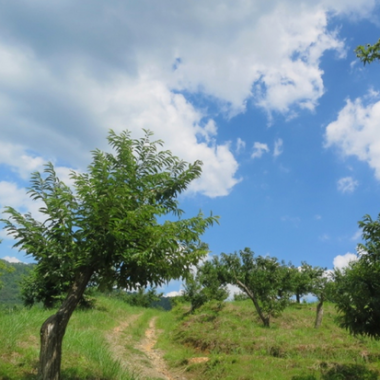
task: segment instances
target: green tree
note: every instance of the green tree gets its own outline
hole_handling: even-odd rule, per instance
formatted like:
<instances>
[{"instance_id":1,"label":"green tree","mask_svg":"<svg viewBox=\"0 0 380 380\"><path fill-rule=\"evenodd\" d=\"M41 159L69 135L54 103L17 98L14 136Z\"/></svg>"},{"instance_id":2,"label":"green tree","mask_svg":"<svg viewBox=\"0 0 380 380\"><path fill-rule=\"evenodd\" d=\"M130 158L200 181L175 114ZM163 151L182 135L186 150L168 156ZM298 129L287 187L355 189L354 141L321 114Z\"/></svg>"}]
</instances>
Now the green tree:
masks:
<instances>
[{"instance_id":1,"label":"green tree","mask_svg":"<svg viewBox=\"0 0 380 380\"><path fill-rule=\"evenodd\" d=\"M238 253L228 255L223 253L221 259L221 269L226 282L236 285L242 291L251 299L261 320L266 327L270 327L270 319L281 314L284 309L288 305L292 287L291 280L289 273L290 268L283 263L279 263L276 258L259 256L255 257L253 252L248 247Z\"/></svg>"},{"instance_id":2,"label":"green tree","mask_svg":"<svg viewBox=\"0 0 380 380\"><path fill-rule=\"evenodd\" d=\"M363 335L378 339L380 338L380 327L379 323L380 317L380 214L377 220L373 220L368 214L358 224L362 228L364 244L359 244L358 251L362 253L358 258L358 260L350 263L349 266L341 270L336 270L334 274L336 290L334 294L334 301L337 308L341 313L339 321L341 327L346 328L351 333L355 335Z\"/></svg>"},{"instance_id":3,"label":"green tree","mask_svg":"<svg viewBox=\"0 0 380 380\"><path fill-rule=\"evenodd\" d=\"M362 61L364 65L368 63L372 63L375 60L380 60L380 38L375 44L371 45L372 44L368 44L365 46L361 45L356 48L355 52L358 58Z\"/></svg>"},{"instance_id":4,"label":"green tree","mask_svg":"<svg viewBox=\"0 0 380 380\"><path fill-rule=\"evenodd\" d=\"M117 287L131 289L137 286L160 285L169 280L182 276L208 252L205 245L200 242L200 235L218 219L212 216L206 218L200 213L191 219L180 219L182 213L176 197L187 188L190 183L201 175L201 162L187 164L167 151L159 151L162 141L151 141L152 133L146 132L142 139L132 140L128 131L117 135L111 130L107 140L113 149L113 154L96 150L92 152L93 159L86 173L72 172L73 190L58 179L52 163L46 166L43 174L37 172L32 174L30 196L44 204L39 210L46 218L44 223L34 219L30 213L24 215L11 207L6 207L5 212L9 217L2 220L8 233L16 239L15 247L23 250L37 261L36 270L37 274L57 283L69 281L67 296L56 313L48 318L43 324L40 331L41 343L39 376L44 380L59 380L60 373L62 341L69 320L89 283L98 284L103 288Z\"/></svg>"},{"instance_id":5,"label":"green tree","mask_svg":"<svg viewBox=\"0 0 380 380\"><path fill-rule=\"evenodd\" d=\"M307 295L305 294L311 293L313 285L313 281L318 275L318 269L314 268L310 265L303 261L300 268L292 266L290 269L292 278L294 295L295 293L297 303L300 303L302 296Z\"/></svg>"},{"instance_id":6,"label":"green tree","mask_svg":"<svg viewBox=\"0 0 380 380\"><path fill-rule=\"evenodd\" d=\"M185 300L191 303L191 308L190 313L193 312L207 302L214 300L219 301L221 306L222 303L229 295L226 285L220 274L220 264L218 258L214 257L211 261L207 261L198 267L195 275L191 273L187 278L184 287L184 291L183 295Z\"/></svg>"}]
</instances>

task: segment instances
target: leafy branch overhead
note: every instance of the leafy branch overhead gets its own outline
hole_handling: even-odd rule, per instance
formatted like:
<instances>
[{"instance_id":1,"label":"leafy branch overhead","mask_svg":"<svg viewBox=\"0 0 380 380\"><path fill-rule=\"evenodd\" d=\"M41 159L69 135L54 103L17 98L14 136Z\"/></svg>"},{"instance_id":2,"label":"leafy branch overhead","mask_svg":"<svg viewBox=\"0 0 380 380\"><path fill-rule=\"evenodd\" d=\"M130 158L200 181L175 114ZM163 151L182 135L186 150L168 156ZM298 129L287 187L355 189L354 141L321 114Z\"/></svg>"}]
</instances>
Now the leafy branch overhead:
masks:
<instances>
[{"instance_id":1,"label":"leafy branch overhead","mask_svg":"<svg viewBox=\"0 0 380 380\"><path fill-rule=\"evenodd\" d=\"M375 60L380 60L380 38L375 44L371 45L372 44L368 44L365 46L361 45L356 48L355 51L356 55L363 63L365 66L367 63L371 63Z\"/></svg>"}]
</instances>

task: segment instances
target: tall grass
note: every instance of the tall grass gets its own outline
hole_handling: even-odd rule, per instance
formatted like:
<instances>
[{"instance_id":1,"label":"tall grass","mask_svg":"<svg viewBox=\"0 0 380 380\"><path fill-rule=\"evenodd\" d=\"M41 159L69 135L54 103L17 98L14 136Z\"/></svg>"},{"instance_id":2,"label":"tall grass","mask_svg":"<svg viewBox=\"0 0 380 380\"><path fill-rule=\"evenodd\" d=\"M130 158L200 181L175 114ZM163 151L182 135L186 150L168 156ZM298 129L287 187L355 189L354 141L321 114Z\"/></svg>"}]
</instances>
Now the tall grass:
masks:
<instances>
[{"instance_id":1,"label":"tall grass","mask_svg":"<svg viewBox=\"0 0 380 380\"><path fill-rule=\"evenodd\" d=\"M115 299L107 299L103 297L98 297L96 309L86 310L77 310L73 315L68 326L63 343L62 370L62 380L80 380L84 379L101 380L131 380L137 378L132 375L123 371L119 363L112 356L105 335L128 317L142 311ZM28 309L1 311L0 316L0 379L13 380L36 379L39 351L39 330L42 324L54 311L48 311L35 307Z\"/></svg>"}]
</instances>

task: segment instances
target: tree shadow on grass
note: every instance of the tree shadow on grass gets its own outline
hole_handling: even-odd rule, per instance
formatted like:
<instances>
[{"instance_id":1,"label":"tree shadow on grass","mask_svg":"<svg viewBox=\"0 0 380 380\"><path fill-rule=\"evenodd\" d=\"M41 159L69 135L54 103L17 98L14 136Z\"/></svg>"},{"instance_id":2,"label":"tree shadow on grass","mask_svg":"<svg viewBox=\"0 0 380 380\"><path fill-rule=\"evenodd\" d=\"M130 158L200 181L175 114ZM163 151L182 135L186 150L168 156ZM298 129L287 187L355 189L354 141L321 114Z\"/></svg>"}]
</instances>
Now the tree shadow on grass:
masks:
<instances>
[{"instance_id":1,"label":"tree shadow on grass","mask_svg":"<svg viewBox=\"0 0 380 380\"><path fill-rule=\"evenodd\" d=\"M322 368L320 380L380 380L379 372L375 370L368 369L365 365L351 364L334 364L329 368ZM319 378L311 374L305 375L293 376L291 380L316 380Z\"/></svg>"}]
</instances>

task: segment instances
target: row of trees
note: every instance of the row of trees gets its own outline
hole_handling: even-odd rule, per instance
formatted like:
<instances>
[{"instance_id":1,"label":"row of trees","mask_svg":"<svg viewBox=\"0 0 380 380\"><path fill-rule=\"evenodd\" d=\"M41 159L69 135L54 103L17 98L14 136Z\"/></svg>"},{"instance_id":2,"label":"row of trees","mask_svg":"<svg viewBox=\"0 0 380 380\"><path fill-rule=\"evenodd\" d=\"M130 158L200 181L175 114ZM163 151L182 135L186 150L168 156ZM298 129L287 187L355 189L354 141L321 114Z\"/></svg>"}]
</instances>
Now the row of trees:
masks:
<instances>
[{"instance_id":1,"label":"row of trees","mask_svg":"<svg viewBox=\"0 0 380 380\"><path fill-rule=\"evenodd\" d=\"M228 296L227 284L236 285L244 295L251 300L264 326L269 327L271 318L280 315L289 304L293 297L299 303L302 297L310 293L316 296L318 301L315 327L319 327L322 321L323 303L326 299L330 288L330 278L324 268L318 267L313 267L305 262L298 268L284 262L279 262L276 258L257 256L248 247L236 253L230 254L222 253L220 257L215 257L210 261L205 262L197 268L196 273L190 276L186 281L184 293L184 298L191 302L191 312L210 300L224 301Z\"/></svg>"}]
</instances>

